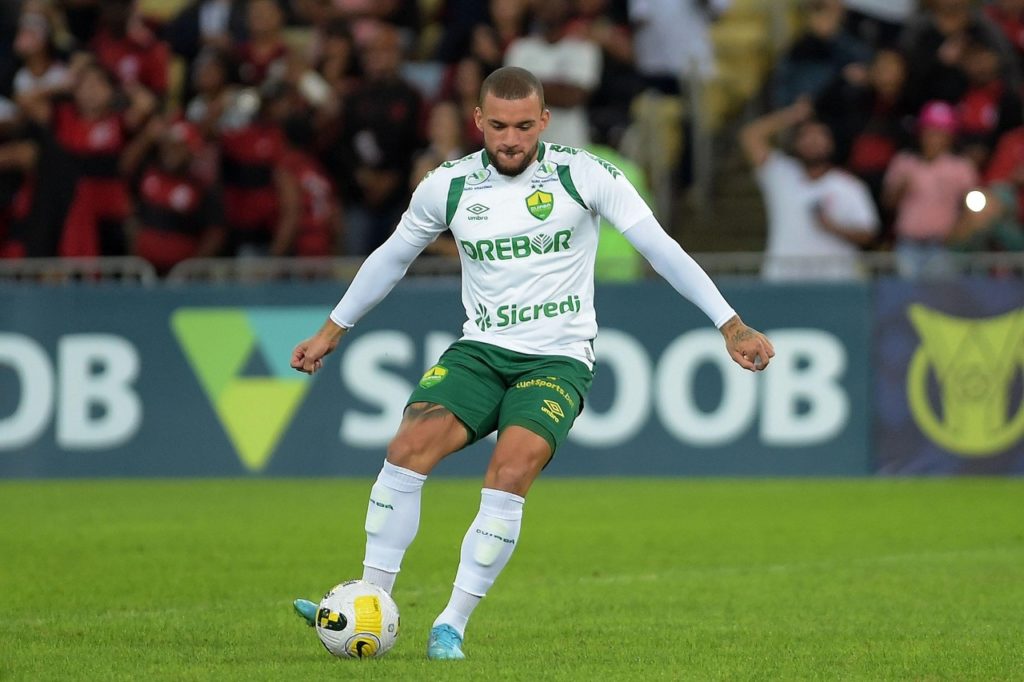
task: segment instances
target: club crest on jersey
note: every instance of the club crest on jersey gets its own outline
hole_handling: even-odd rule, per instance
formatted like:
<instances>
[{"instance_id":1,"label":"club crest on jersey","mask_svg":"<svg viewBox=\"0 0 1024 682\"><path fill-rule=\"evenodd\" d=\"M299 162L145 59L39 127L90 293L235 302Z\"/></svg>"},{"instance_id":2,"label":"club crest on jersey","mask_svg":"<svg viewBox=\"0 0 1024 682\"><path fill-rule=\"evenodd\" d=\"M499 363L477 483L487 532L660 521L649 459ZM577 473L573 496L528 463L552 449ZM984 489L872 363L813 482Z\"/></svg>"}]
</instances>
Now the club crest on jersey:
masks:
<instances>
[{"instance_id":1,"label":"club crest on jersey","mask_svg":"<svg viewBox=\"0 0 1024 682\"><path fill-rule=\"evenodd\" d=\"M553 209L553 194L546 192L537 189L525 199L529 213L539 220L546 220L550 215Z\"/></svg>"}]
</instances>

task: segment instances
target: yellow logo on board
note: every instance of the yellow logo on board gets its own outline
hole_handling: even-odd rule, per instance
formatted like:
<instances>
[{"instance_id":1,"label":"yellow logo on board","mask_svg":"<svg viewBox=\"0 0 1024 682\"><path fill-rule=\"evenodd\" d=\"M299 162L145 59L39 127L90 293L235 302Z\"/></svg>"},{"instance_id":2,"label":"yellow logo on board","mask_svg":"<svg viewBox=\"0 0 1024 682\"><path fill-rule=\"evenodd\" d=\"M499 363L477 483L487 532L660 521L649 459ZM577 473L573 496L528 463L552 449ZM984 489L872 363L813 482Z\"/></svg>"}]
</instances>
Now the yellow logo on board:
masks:
<instances>
[{"instance_id":1,"label":"yellow logo on board","mask_svg":"<svg viewBox=\"0 0 1024 682\"><path fill-rule=\"evenodd\" d=\"M1024 396L1011 394L1015 385L1020 387L1024 379L1024 308L985 320L958 318L916 304L909 307L909 318L922 341L910 360L907 379L907 396L912 415L924 434L935 443L960 456L969 457L992 456L1011 447L1024 437ZM929 394L930 377L935 378L941 403L937 410Z\"/></svg>"}]
</instances>

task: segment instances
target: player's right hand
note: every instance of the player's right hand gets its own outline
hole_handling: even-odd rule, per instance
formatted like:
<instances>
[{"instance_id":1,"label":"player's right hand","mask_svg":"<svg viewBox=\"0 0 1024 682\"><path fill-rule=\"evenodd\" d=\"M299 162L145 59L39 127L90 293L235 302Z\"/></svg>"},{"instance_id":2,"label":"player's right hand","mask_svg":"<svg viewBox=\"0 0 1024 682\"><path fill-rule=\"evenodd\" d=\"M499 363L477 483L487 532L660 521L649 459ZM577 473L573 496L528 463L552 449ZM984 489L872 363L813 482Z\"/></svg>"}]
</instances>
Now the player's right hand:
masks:
<instances>
[{"instance_id":1,"label":"player's right hand","mask_svg":"<svg viewBox=\"0 0 1024 682\"><path fill-rule=\"evenodd\" d=\"M299 343L293 351L291 359L290 366L297 371L312 375L323 366L323 359L334 350L347 330L328 320L317 334Z\"/></svg>"},{"instance_id":2,"label":"player's right hand","mask_svg":"<svg viewBox=\"0 0 1024 682\"><path fill-rule=\"evenodd\" d=\"M323 342L318 340L318 337L314 336L299 343L293 351L291 359L291 367L296 370L308 374L312 374L319 370L323 364L323 358L331 351Z\"/></svg>"}]
</instances>

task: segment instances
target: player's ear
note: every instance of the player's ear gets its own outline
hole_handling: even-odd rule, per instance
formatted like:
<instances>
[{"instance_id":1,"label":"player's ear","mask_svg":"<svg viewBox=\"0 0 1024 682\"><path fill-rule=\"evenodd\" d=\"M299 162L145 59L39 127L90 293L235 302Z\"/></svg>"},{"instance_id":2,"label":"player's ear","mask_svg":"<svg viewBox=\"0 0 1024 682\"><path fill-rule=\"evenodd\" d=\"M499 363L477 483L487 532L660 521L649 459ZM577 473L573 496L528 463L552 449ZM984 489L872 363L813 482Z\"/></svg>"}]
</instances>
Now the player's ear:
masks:
<instances>
[{"instance_id":1,"label":"player's ear","mask_svg":"<svg viewBox=\"0 0 1024 682\"><path fill-rule=\"evenodd\" d=\"M476 127L482 132L484 128L483 127L483 117L482 110L478 105L474 111L474 119Z\"/></svg>"},{"instance_id":2,"label":"player's ear","mask_svg":"<svg viewBox=\"0 0 1024 682\"><path fill-rule=\"evenodd\" d=\"M547 127L550 119L550 112L546 107L542 112L540 119L540 125L539 127L542 132Z\"/></svg>"}]
</instances>

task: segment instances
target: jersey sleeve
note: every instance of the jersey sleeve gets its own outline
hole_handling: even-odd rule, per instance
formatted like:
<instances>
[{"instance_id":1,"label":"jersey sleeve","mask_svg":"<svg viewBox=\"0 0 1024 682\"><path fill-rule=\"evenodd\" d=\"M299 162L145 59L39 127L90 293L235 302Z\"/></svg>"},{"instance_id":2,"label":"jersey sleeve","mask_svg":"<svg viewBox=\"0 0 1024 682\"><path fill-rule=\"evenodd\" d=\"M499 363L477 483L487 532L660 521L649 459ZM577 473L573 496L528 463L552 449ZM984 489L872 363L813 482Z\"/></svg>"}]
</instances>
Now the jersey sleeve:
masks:
<instances>
[{"instance_id":1,"label":"jersey sleeve","mask_svg":"<svg viewBox=\"0 0 1024 682\"><path fill-rule=\"evenodd\" d=\"M588 208L608 220L618 231L623 232L652 215L652 211L632 184L619 169L610 163L588 152L581 152L574 163L570 166L573 177L578 178L578 192Z\"/></svg>"},{"instance_id":2,"label":"jersey sleeve","mask_svg":"<svg viewBox=\"0 0 1024 682\"><path fill-rule=\"evenodd\" d=\"M428 174L420 183L414 191L408 208L403 214L396 228L396 233L411 245L423 248L431 243L448 228L446 216L446 197L448 197L452 179L435 171Z\"/></svg>"}]
</instances>

